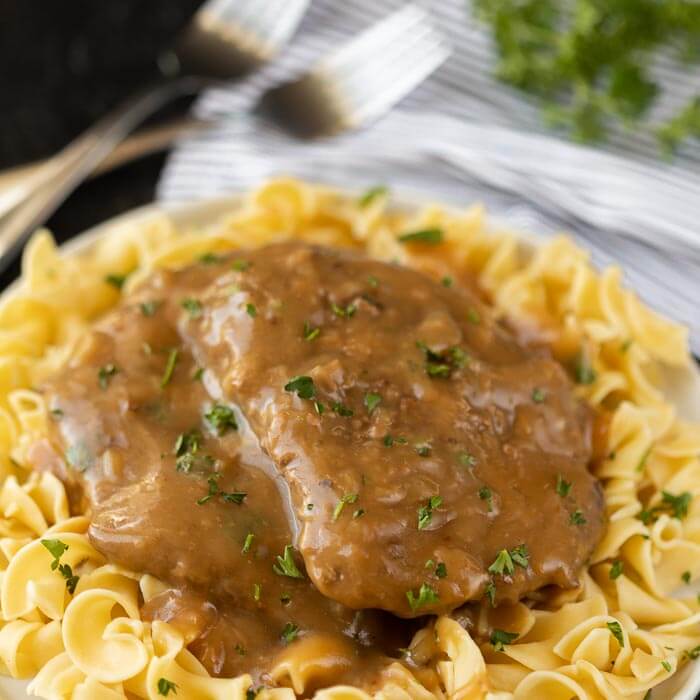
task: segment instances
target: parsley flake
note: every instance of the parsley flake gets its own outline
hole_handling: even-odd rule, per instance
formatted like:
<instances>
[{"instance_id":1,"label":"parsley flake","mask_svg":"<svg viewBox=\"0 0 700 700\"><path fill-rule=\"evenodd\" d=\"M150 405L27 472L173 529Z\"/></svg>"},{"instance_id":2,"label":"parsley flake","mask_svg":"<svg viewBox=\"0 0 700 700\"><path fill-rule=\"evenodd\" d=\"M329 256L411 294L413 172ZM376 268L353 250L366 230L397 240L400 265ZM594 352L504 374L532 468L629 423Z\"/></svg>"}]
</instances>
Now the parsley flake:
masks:
<instances>
[{"instance_id":1,"label":"parsley flake","mask_svg":"<svg viewBox=\"0 0 700 700\"><path fill-rule=\"evenodd\" d=\"M447 575L447 568L445 564L446 563L441 562L439 563L438 563L435 569L435 575L439 578L445 578Z\"/></svg>"},{"instance_id":2,"label":"parsley flake","mask_svg":"<svg viewBox=\"0 0 700 700\"><path fill-rule=\"evenodd\" d=\"M244 554L249 553L255 536L252 532L248 532L246 536L241 552Z\"/></svg>"},{"instance_id":3,"label":"parsley flake","mask_svg":"<svg viewBox=\"0 0 700 700\"><path fill-rule=\"evenodd\" d=\"M545 394L543 390L539 388L535 388L532 392L532 400L536 403L543 403L545 399Z\"/></svg>"},{"instance_id":4,"label":"parsley flake","mask_svg":"<svg viewBox=\"0 0 700 700\"><path fill-rule=\"evenodd\" d=\"M238 428L233 409L227 406L220 404L215 404L204 414L204 418L211 428L218 436L222 436L229 430L237 430Z\"/></svg>"},{"instance_id":5,"label":"parsley flake","mask_svg":"<svg viewBox=\"0 0 700 700\"><path fill-rule=\"evenodd\" d=\"M340 402L333 402L332 407L333 412L342 417L351 417L354 415L354 411Z\"/></svg>"},{"instance_id":6,"label":"parsley flake","mask_svg":"<svg viewBox=\"0 0 700 700\"><path fill-rule=\"evenodd\" d=\"M564 497L568 496L570 492L572 487L572 483L565 480L560 473L557 477L556 487L556 491L559 496Z\"/></svg>"},{"instance_id":7,"label":"parsley flake","mask_svg":"<svg viewBox=\"0 0 700 700\"><path fill-rule=\"evenodd\" d=\"M178 686L177 684L163 677L160 677L157 683L158 694L162 696L167 697L171 691L176 695Z\"/></svg>"},{"instance_id":8,"label":"parsley flake","mask_svg":"<svg viewBox=\"0 0 700 700\"><path fill-rule=\"evenodd\" d=\"M80 577L73 574L72 567L68 564L60 564L60 558L70 547L60 540L56 539L42 539L41 543L49 552L52 556L51 569L53 571L57 570L65 580L68 593L72 595L74 593Z\"/></svg>"},{"instance_id":9,"label":"parsley flake","mask_svg":"<svg viewBox=\"0 0 700 700\"><path fill-rule=\"evenodd\" d=\"M188 313L191 319L195 319L200 317L202 313L202 305L200 301L196 299L192 298L185 298L181 301L181 305Z\"/></svg>"},{"instance_id":10,"label":"parsley flake","mask_svg":"<svg viewBox=\"0 0 700 700\"><path fill-rule=\"evenodd\" d=\"M255 305L251 303L247 303L245 309L246 307L246 313L252 318L256 318L257 314L257 310Z\"/></svg>"},{"instance_id":11,"label":"parsley flake","mask_svg":"<svg viewBox=\"0 0 700 700\"><path fill-rule=\"evenodd\" d=\"M357 309L355 304L351 303L344 307L342 307L333 302L332 301L331 306L332 311L335 315L341 318L350 318L356 313Z\"/></svg>"},{"instance_id":12,"label":"parsley flake","mask_svg":"<svg viewBox=\"0 0 700 700\"><path fill-rule=\"evenodd\" d=\"M251 263L248 261L242 259L234 260L231 266L233 270L238 272L242 272L246 270L250 267Z\"/></svg>"},{"instance_id":13,"label":"parsley flake","mask_svg":"<svg viewBox=\"0 0 700 700\"><path fill-rule=\"evenodd\" d=\"M368 206L378 198L381 197L383 198L387 196L389 190L387 186L383 185L378 185L367 190L362 194L358 200L358 204L362 209Z\"/></svg>"},{"instance_id":14,"label":"parsley flake","mask_svg":"<svg viewBox=\"0 0 700 700\"><path fill-rule=\"evenodd\" d=\"M316 339L320 335L321 329L318 327L313 327L306 321L303 328L303 339L310 342Z\"/></svg>"},{"instance_id":15,"label":"parsley flake","mask_svg":"<svg viewBox=\"0 0 700 700\"><path fill-rule=\"evenodd\" d=\"M614 637L618 642L621 648L625 646L623 632L620 623L616 621L611 622L607 622L606 625L609 630Z\"/></svg>"},{"instance_id":16,"label":"parsley flake","mask_svg":"<svg viewBox=\"0 0 700 700\"><path fill-rule=\"evenodd\" d=\"M357 501L358 497L358 493L354 493L350 494L346 494L341 497L338 503L337 503L333 512L332 519L335 523L340 516L346 504L353 504Z\"/></svg>"},{"instance_id":17,"label":"parsley flake","mask_svg":"<svg viewBox=\"0 0 700 700\"><path fill-rule=\"evenodd\" d=\"M431 586L426 583L423 583L420 588L417 595L411 590L407 591L406 595L410 608L414 612L423 607L439 601L439 597L435 590Z\"/></svg>"},{"instance_id":18,"label":"parsley flake","mask_svg":"<svg viewBox=\"0 0 700 700\"><path fill-rule=\"evenodd\" d=\"M281 635L282 638L285 644L289 644L295 640L297 636L299 631L299 627L293 623L290 622L286 623Z\"/></svg>"},{"instance_id":19,"label":"parsley flake","mask_svg":"<svg viewBox=\"0 0 700 700\"><path fill-rule=\"evenodd\" d=\"M519 634L517 633L513 633L498 629L494 629L491 634L490 641L495 651L503 651L505 646L510 644L518 638Z\"/></svg>"},{"instance_id":20,"label":"parsley flake","mask_svg":"<svg viewBox=\"0 0 700 700\"><path fill-rule=\"evenodd\" d=\"M580 526L584 525L587 521L583 513L580 509L576 509L575 511L571 513L570 518L570 524Z\"/></svg>"},{"instance_id":21,"label":"parsley flake","mask_svg":"<svg viewBox=\"0 0 700 700\"><path fill-rule=\"evenodd\" d=\"M364 395L364 403L368 413L371 414L378 406L382 400L381 394L369 392Z\"/></svg>"},{"instance_id":22,"label":"parsley flake","mask_svg":"<svg viewBox=\"0 0 700 700\"><path fill-rule=\"evenodd\" d=\"M453 278L450 276L444 276L441 280L441 284L446 288L451 288L453 285Z\"/></svg>"},{"instance_id":23,"label":"parsley flake","mask_svg":"<svg viewBox=\"0 0 700 700\"><path fill-rule=\"evenodd\" d=\"M143 316L148 317L154 316L161 303L160 301L153 300L140 303L139 307Z\"/></svg>"},{"instance_id":24,"label":"parsley flake","mask_svg":"<svg viewBox=\"0 0 700 700\"><path fill-rule=\"evenodd\" d=\"M118 290L121 290L127 278L127 275L113 274L109 274L105 276L104 281L112 286Z\"/></svg>"},{"instance_id":25,"label":"parsley flake","mask_svg":"<svg viewBox=\"0 0 700 700\"><path fill-rule=\"evenodd\" d=\"M402 243L422 243L432 245L440 244L443 240L444 234L442 229L436 227L434 228L428 228L409 232L402 234L398 237L398 241Z\"/></svg>"},{"instance_id":26,"label":"parsley flake","mask_svg":"<svg viewBox=\"0 0 700 700\"><path fill-rule=\"evenodd\" d=\"M457 456L459 462L462 466L470 468L475 466L477 462L476 458L471 454L465 451L460 451Z\"/></svg>"},{"instance_id":27,"label":"parsley flake","mask_svg":"<svg viewBox=\"0 0 700 700\"><path fill-rule=\"evenodd\" d=\"M101 389L106 390L112 378L117 374L119 370L115 365L110 363L102 367L98 371L98 383Z\"/></svg>"},{"instance_id":28,"label":"parsley flake","mask_svg":"<svg viewBox=\"0 0 700 700\"><path fill-rule=\"evenodd\" d=\"M624 565L623 561L619 560L615 560L612 564L611 568L609 572L609 579L613 580L617 579L623 573L624 569Z\"/></svg>"},{"instance_id":29,"label":"parsley flake","mask_svg":"<svg viewBox=\"0 0 700 700\"><path fill-rule=\"evenodd\" d=\"M172 378L179 356L179 351L174 348L169 351L165 369L160 384L162 389L168 385Z\"/></svg>"},{"instance_id":30,"label":"parsley flake","mask_svg":"<svg viewBox=\"0 0 700 700\"><path fill-rule=\"evenodd\" d=\"M681 577L682 581L686 584L689 584L691 581L691 573L690 571L686 571L682 573Z\"/></svg>"},{"instance_id":31,"label":"parsley flake","mask_svg":"<svg viewBox=\"0 0 700 700\"><path fill-rule=\"evenodd\" d=\"M277 555L276 560L277 563L273 565L273 571L279 575L303 580L304 576L299 569L298 569L294 559L294 549L292 545L286 545L285 547L283 556Z\"/></svg>"},{"instance_id":32,"label":"parsley flake","mask_svg":"<svg viewBox=\"0 0 700 700\"><path fill-rule=\"evenodd\" d=\"M480 499L487 501L487 506L488 512L492 512L492 507L493 503L492 498L492 493L490 488L484 486L479 489L478 494Z\"/></svg>"},{"instance_id":33,"label":"parsley flake","mask_svg":"<svg viewBox=\"0 0 700 700\"><path fill-rule=\"evenodd\" d=\"M514 565L510 554L507 549L503 549L498 554L495 560L488 568L489 573L505 576L506 575L512 575L514 572Z\"/></svg>"},{"instance_id":34,"label":"parsley flake","mask_svg":"<svg viewBox=\"0 0 700 700\"><path fill-rule=\"evenodd\" d=\"M433 510L438 508L442 505L443 501L441 496L436 495L429 498L425 506L420 507L418 511L418 529L421 530L426 528L430 523L432 519Z\"/></svg>"},{"instance_id":35,"label":"parsley flake","mask_svg":"<svg viewBox=\"0 0 700 700\"><path fill-rule=\"evenodd\" d=\"M313 379L309 376L302 375L293 377L284 387L284 390L291 393L296 393L299 398L304 399L313 399L315 396L315 388Z\"/></svg>"}]
</instances>

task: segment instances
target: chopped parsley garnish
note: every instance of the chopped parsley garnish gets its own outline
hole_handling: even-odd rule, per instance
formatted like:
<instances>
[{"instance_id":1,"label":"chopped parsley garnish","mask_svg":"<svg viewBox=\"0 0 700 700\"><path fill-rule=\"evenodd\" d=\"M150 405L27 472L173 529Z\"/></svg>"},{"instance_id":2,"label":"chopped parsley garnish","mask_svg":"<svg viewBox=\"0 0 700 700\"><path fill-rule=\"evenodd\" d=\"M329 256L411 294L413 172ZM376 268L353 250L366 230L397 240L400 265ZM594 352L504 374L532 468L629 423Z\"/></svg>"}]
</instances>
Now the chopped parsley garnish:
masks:
<instances>
[{"instance_id":1,"label":"chopped parsley garnish","mask_svg":"<svg viewBox=\"0 0 700 700\"><path fill-rule=\"evenodd\" d=\"M342 417L351 417L354 415L354 411L346 406L340 402L333 402L332 407L333 412L337 414Z\"/></svg>"},{"instance_id":2,"label":"chopped parsley garnish","mask_svg":"<svg viewBox=\"0 0 700 700\"><path fill-rule=\"evenodd\" d=\"M191 318L195 319L200 317L202 312L202 305L200 301L196 299L192 298L186 298L181 301L181 305L188 313Z\"/></svg>"},{"instance_id":3,"label":"chopped parsley garnish","mask_svg":"<svg viewBox=\"0 0 700 700\"><path fill-rule=\"evenodd\" d=\"M682 581L686 584L689 584L691 580L691 573L690 571L686 571L682 573L681 577Z\"/></svg>"},{"instance_id":4,"label":"chopped parsley garnish","mask_svg":"<svg viewBox=\"0 0 700 700\"><path fill-rule=\"evenodd\" d=\"M615 560L612 564L611 568L609 572L609 577L612 581L616 579L624 572L624 565L623 561L619 560Z\"/></svg>"},{"instance_id":5,"label":"chopped parsley garnish","mask_svg":"<svg viewBox=\"0 0 700 700\"><path fill-rule=\"evenodd\" d=\"M684 651L684 656L690 659L691 660L695 660L700 657L700 646L697 646L692 649Z\"/></svg>"},{"instance_id":6,"label":"chopped parsley garnish","mask_svg":"<svg viewBox=\"0 0 700 700\"><path fill-rule=\"evenodd\" d=\"M259 602L261 598L262 587L260 583L257 583L253 584L253 599L257 602Z\"/></svg>"},{"instance_id":7,"label":"chopped parsley garnish","mask_svg":"<svg viewBox=\"0 0 700 700\"><path fill-rule=\"evenodd\" d=\"M386 447L390 447L396 444L407 444L407 440L404 436L394 437L388 433L383 439L383 443Z\"/></svg>"},{"instance_id":8,"label":"chopped parsley garnish","mask_svg":"<svg viewBox=\"0 0 700 700\"><path fill-rule=\"evenodd\" d=\"M346 504L352 504L356 502L358 498L358 494L356 492L351 494L346 494L341 497L339 501L336 505L333 512L332 520L335 522L340 516Z\"/></svg>"},{"instance_id":9,"label":"chopped parsley garnish","mask_svg":"<svg viewBox=\"0 0 700 700\"><path fill-rule=\"evenodd\" d=\"M498 554L495 560L488 568L489 573L505 576L506 575L512 575L514 572L514 565L510 554L507 549L502 549Z\"/></svg>"},{"instance_id":10,"label":"chopped parsley garnish","mask_svg":"<svg viewBox=\"0 0 700 700\"><path fill-rule=\"evenodd\" d=\"M304 577L300 570L298 569L294 559L294 549L292 545L286 545L282 556L277 555L276 560L277 563L273 565L273 571L279 575L299 579L303 579Z\"/></svg>"},{"instance_id":11,"label":"chopped parsley garnish","mask_svg":"<svg viewBox=\"0 0 700 700\"><path fill-rule=\"evenodd\" d=\"M462 466L470 468L475 466L477 461L475 457L471 454L465 451L460 451L457 456L459 462Z\"/></svg>"},{"instance_id":12,"label":"chopped parsley garnish","mask_svg":"<svg viewBox=\"0 0 700 700\"><path fill-rule=\"evenodd\" d=\"M176 456L180 456L186 453L193 453L197 452L203 439L201 432L198 429L194 428L186 432L179 434L176 440L174 448L174 452Z\"/></svg>"},{"instance_id":13,"label":"chopped parsley garnish","mask_svg":"<svg viewBox=\"0 0 700 700\"><path fill-rule=\"evenodd\" d=\"M218 496L225 502L241 505L247 496L247 492L228 492L220 490L217 479L219 475L217 474L209 477L207 481L208 485L208 493L195 502L199 505L203 505L213 498Z\"/></svg>"},{"instance_id":14,"label":"chopped parsley garnish","mask_svg":"<svg viewBox=\"0 0 700 700\"><path fill-rule=\"evenodd\" d=\"M320 335L321 329L318 327L313 327L307 322L305 322L303 328L303 339L310 342L316 339Z\"/></svg>"},{"instance_id":15,"label":"chopped parsley garnish","mask_svg":"<svg viewBox=\"0 0 700 700\"><path fill-rule=\"evenodd\" d=\"M432 245L440 244L443 240L444 235L442 228L428 228L405 233L398 236L398 241L402 243L413 243L417 242Z\"/></svg>"},{"instance_id":16,"label":"chopped parsley garnish","mask_svg":"<svg viewBox=\"0 0 700 700\"><path fill-rule=\"evenodd\" d=\"M451 356L453 365L458 368L463 368L467 364L469 360L469 356L460 348L455 346L455 347L450 348L450 356Z\"/></svg>"},{"instance_id":17,"label":"chopped parsley garnish","mask_svg":"<svg viewBox=\"0 0 700 700\"><path fill-rule=\"evenodd\" d=\"M64 416L64 412L59 408L54 408L49 411L49 412L51 416L54 420L59 420Z\"/></svg>"},{"instance_id":18,"label":"chopped parsley garnish","mask_svg":"<svg viewBox=\"0 0 700 700\"><path fill-rule=\"evenodd\" d=\"M480 499L487 501L487 506L488 512L491 512L493 503L492 500L493 496L490 488L484 486L479 489L478 494Z\"/></svg>"},{"instance_id":19,"label":"chopped parsley garnish","mask_svg":"<svg viewBox=\"0 0 700 700\"><path fill-rule=\"evenodd\" d=\"M251 318L255 318L257 315L257 310L255 305L251 303L247 303L245 309L246 307L246 312Z\"/></svg>"},{"instance_id":20,"label":"chopped parsley garnish","mask_svg":"<svg viewBox=\"0 0 700 700\"><path fill-rule=\"evenodd\" d=\"M72 567L67 564L60 564L60 558L70 546L57 539L42 539L41 543L49 552L52 556L51 569L53 571L57 570L66 581L66 589L71 595L74 593L80 577L73 574Z\"/></svg>"},{"instance_id":21,"label":"chopped parsley garnish","mask_svg":"<svg viewBox=\"0 0 700 700\"><path fill-rule=\"evenodd\" d=\"M364 395L364 403L367 410L370 415L378 406L382 400L381 394L369 392Z\"/></svg>"},{"instance_id":22,"label":"chopped parsley garnish","mask_svg":"<svg viewBox=\"0 0 700 700\"><path fill-rule=\"evenodd\" d=\"M526 544L522 544L510 550L510 555L512 560L514 564L523 568L528 568L529 564L529 551Z\"/></svg>"},{"instance_id":23,"label":"chopped parsley garnish","mask_svg":"<svg viewBox=\"0 0 700 700\"><path fill-rule=\"evenodd\" d=\"M680 519L684 519L688 513L688 509L693 497L691 493L686 491L676 496L664 490L662 493L662 502L671 509L673 517Z\"/></svg>"},{"instance_id":24,"label":"chopped parsley garnish","mask_svg":"<svg viewBox=\"0 0 700 700\"><path fill-rule=\"evenodd\" d=\"M198 367L194 372L192 375L192 380L195 381L201 381L202 378L205 370L203 367Z\"/></svg>"},{"instance_id":25,"label":"chopped parsley garnish","mask_svg":"<svg viewBox=\"0 0 700 700\"><path fill-rule=\"evenodd\" d=\"M251 548L255 536L252 532L247 533L241 552L245 554L249 552Z\"/></svg>"},{"instance_id":26,"label":"chopped parsley garnish","mask_svg":"<svg viewBox=\"0 0 700 700\"><path fill-rule=\"evenodd\" d=\"M439 597L432 587L426 583L423 583L420 588L417 595L411 590L407 591L406 596L410 607L413 612L427 605L434 603L439 602Z\"/></svg>"},{"instance_id":27,"label":"chopped parsley garnish","mask_svg":"<svg viewBox=\"0 0 700 700\"><path fill-rule=\"evenodd\" d=\"M177 694L177 684L163 677L160 677L157 683L158 694L167 697L171 691L175 694Z\"/></svg>"},{"instance_id":28,"label":"chopped parsley garnish","mask_svg":"<svg viewBox=\"0 0 700 700\"><path fill-rule=\"evenodd\" d=\"M498 629L494 629L491 634L490 641L495 651L503 651L505 646L510 644L518 638L519 634L517 633L513 633Z\"/></svg>"},{"instance_id":29,"label":"chopped parsley garnish","mask_svg":"<svg viewBox=\"0 0 700 700\"><path fill-rule=\"evenodd\" d=\"M375 276L370 274L367 278L367 282L371 287L376 288L379 286L379 279Z\"/></svg>"},{"instance_id":30,"label":"chopped parsley garnish","mask_svg":"<svg viewBox=\"0 0 700 700\"><path fill-rule=\"evenodd\" d=\"M315 402L314 400L314 408L316 412L318 415L322 415L325 411L325 407L321 402L316 400Z\"/></svg>"},{"instance_id":31,"label":"chopped parsley garnish","mask_svg":"<svg viewBox=\"0 0 700 700\"><path fill-rule=\"evenodd\" d=\"M143 302L139 305L142 314L146 317L151 317L155 314L161 303L160 301L152 300L151 301Z\"/></svg>"},{"instance_id":32,"label":"chopped parsley garnish","mask_svg":"<svg viewBox=\"0 0 700 700\"><path fill-rule=\"evenodd\" d=\"M653 445L650 445L645 451L642 455L636 467L636 472L643 472L645 468L648 459L653 449Z\"/></svg>"},{"instance_id":33,"label":"chopped parsley garnish","mask_svg":"<svg viewBox=\"0 0 700 700\"><path fill-rule=\"evenodd\" d=\"M427 344L421 341L416 341L417 348L423 352L425 359L425 370L429 377L444 378L449 378L453 369L464 367L469 357L459 347L452 347L445 351L438 353L430 349Z\"/></svg>"},{"instance_id":34,"label":"chopped parsley garnish","mask_svg":"<svg viewBox=\"0 0 700 700\"><path fill-rule=\"evenodd\" d=\"M299 631L299 627L293 623L290 622L286 623L281 635L282 638L285 644L289 644L295 640L297 636Z\"/></svg>"},{"instance_id":35,"label":"chopped parsley garnish","mask_svg":"<svg viewBox=\"0 0 700 700\"><path fill-rule=\"evenodd\" d=\"M441 280L442 287L443 286L447 288L451 288L453 285L453 278L450 276L444 276Z\"/></svg>"},{"instance_id":36,"label":"chopped parsley garnish","mask_svg":"<svg viewBox=\"0 0 700 700\"><path fill-rule=\"evenodd\" d=\"M222 436L229 430L237 430L238 428L233 409L227 406L220 404L215 404L204 414L204 418L211 428L218 436Z\"/></svg>"},{"instance_id":37,"label":"chopped parsley garnish","mask_svg":"<svg viewBox=\"0 0 700 700\"><path fill-rule=\"evenodd\" d=\"M542 389L538 388L534 388L532 392L532 400L536 403L543 403L545 399L545 394Z\"/></svg>"},{"instance_id":38,"label":"chopped parsley garnish","mask_svg":"<svg viewBox=\"0 0 700 700\"><path fill-rule=\"evenodd\" d=\"M353 519L355 519L360 517L365 514L365 510L361 508L360 508L356 510L355 510L352 515Z\"/></svg>"},{"instance_id":39,"label":"chopped parsley garnish","mask_svg":"<svg viewBox=\"0 0 700 700\"><path fill-rule=\"evenodd\" d=\"M231 266L233 270L238 272L242 272L246 270L250 267L251 263L243 259L234 260Z\"/></svg>"},{"instance_id":40,"label":"chopped parsley garnish","mask_svg":"<svg viewBox=\"0 0 700 700\"><path fill-rule=\"evenodd\" d=\"M195 451L189 451L176 458L176 470L183 473L200 472L205 472L210 470L214 465L215 461L210 455L200 454Z\"/></svg>"},{"instance_id":41,"label":"chopped parsley garnish","mask_svg":"<svg viewBox=\"0 0 700 700\"><path fill-rule=\"evenodd\" d=\"M388 193L388 187L384 185L379 185L369 189L362 194L358 200L358 205L363 208L366 207L379 197L385 197Z\"/></svg>"},{"instance_id":42,"label":"chopped parsley garnish","mask_svg":"<svg viewBox=\"0 0 700 700\"><path fill-rule=\"evenodd\" d=\"M624 647L624 638L622 629L620 623L616 621L611 622L607 622L606 625L611 633L619 643L620 647Z\"/></svg>"},{"instance_id":43,"label":"chopped parsley garnish","mask_svg":"<svg viewBox=\"0 0 700 700\"><path fill-rule=\"evenodd\" d=\"M333 302L332 301L331 306L332 311L335 315L341 318L350 318L356 313L357 309L355 304L351 303L344 307L342 307Z\"/></svg>"},{"instance_id":44,"label":"chopped parsley garnish","mask_svg":"<svg viewBox=\"0 0 700 700\"><path fill-rule=\"evenodd\" d=\"M119 370L115 365L110 363L102 367L98 370L98 381L99 385L102 390L106 390L112 378L117 374Z\"/></svg>"},{"instance_id":45,"label":"chopped parsley garnish","mask_svg":"<svg viewBox=\"0 0 700 700\"><path fill-rule=\"evenodd\" d=\"M442 505L443 501L442 497L438 495L429 498L425 506L420 507L418 511L418 529L425 529L430 523L432 519L433 510L438 508Z\"/></svg>"},{"instance_id":46,"label":"chopped parsley garnish","mask_svg":"<svg viewBox=\"0 0 700 700\"><path fill-rule=\"evenodd\" d=\"M315 388L313 380L311 377L302 375L294 377L284 386L284 390L292 393L296 393L299 398L304 399L313 399L315 396Z\"/></svg>"},{"instance_id":47,"label":"chopped parsley garnish","mask_svg":"<svg viewBox=\"0 0 700 700\"><path fill-rule=\"evenodd\" d=\"M662 660L661 663L662 667L668 672L670 673L672 669L671 663L665 660Z\"/></svg>"},{"instance_id":48,"label":"chopped parsley garnish","mask_svg":"<svg viewBox=\"0 0 700 700\"><path fill-rule=\"evenodd\" d=\"M280 596L280 602L285 606L290 604L292 600L292 596L287 593L285 593Z\"/></svg>"},{"instance_id":49,"label":"chopped parsley garnish","mask_svg":"<svg viewBox=\"0 0 700 700\"><path fill-rule=\"evenodd\" d=\"M104 281L114 287L118 290L121 290L127 278L127 275L111 274L105 275Z\"/></svg>"},{"instance_id":50,"label":"chopped parsley garnish","mask_svg":"<svg viewBox=\"0 0 700 700\"><path fill-rule=\"evenodd\" d=\"M439 578L445 578L447 575L447 568L445 564L446 563L441 562L439 563L438 563L435 569L435 575Z\"/></svg>"},{"instance_id":51,"label":"chopped parsley garnish","mask_svg":"<svg viewBox=\"0 0 700 700\"><path fill-rule=\"evenodd\" d=\"M241 656L245 656L246 654L246 649L240 644L236 644L234 648L235 651Z\"/></svg>"},{"instance_id":52,"label":"chopped parsley garnish","mask_svg":"<svg viewBox=\"0 0 700 700\"><path fill-rule=\"evenodd\" d=\"M576 509L575 511L571 513L570 518L570 524L580 526L586 524L587 520L580 509Z\"/></svg>"},{"instance_id":53,"label":"chopped parsley garnish","mask_svg":"<svg viewBox=\"0 0 700 700\"><path fill-rule=\"evenodd\" d=\"M221 261L221 257L213 252L205 252L198 257L199 262L204 263L202 264L208 265L215 264Z\"/></svg>"},{"instance_id":54,"label":"chopped parsley garnish","mask_svg":"<svg viewBox=\"0 0 700 700\"><path fill-rule=\"evenodd\" d=\"M164 372L160 384L161 388L165 388L171 380L179 357L179 352L175 347L169 351Z\"/></svg>"},{"instance_id":55,"label":"chopped parsley garnish","mask_svg":"<svg viewBox=\"0 0 700 700\"><path fill-rule=\"evenodd\" d=\"M472 308L467 311L467 317L468 321L474 325L480 324L481 318L479 313L476 309Z\"/></svg>"},{"instance_id":56,"label":"chopped parsley garnish","mask_svg":"<svg viewBox=\"0 0 700 700\"><path fill-rule=\"evenodd\" d=\"M496 587L492 580L487 585L485 591L486 596L488 599L491 607L495 607L496 591Z\"/></svg>"},{"instance_id":57,"label":"chopped parsley garnish","mask_svg":"<svg viewBox=\"0 0 700 700\"><path fill-rule=\"evenodd\" d=\"M575 378L577 383L585 385L589 385L595 382L597 376L595 371L584 354L580 353L577 359L575 367Z\"/></svg>"},{"instance_id":58,"label":"chopped parsley garnish","mask_svg":"<svg viewBox=\"0 0 700 700\"><path fill-rule=\"evenodd\" d=\"M557 477L556 487L556 491L559 496L564 497L568 496L570 492L572 487L572 483L565 480L560 473Z\"/></svg>"},{"instance_id":59,"label":"chopped parsley garnish","mask_svg":"<svg viewBox=\"0 0 700 700\"><path fill-rule=\"evenodd\" d=\"M431 453L431 445L428 443L421 443L415 446L415 450L418 455L422 457L428 457Z\"/></svg>"}]
</instances>

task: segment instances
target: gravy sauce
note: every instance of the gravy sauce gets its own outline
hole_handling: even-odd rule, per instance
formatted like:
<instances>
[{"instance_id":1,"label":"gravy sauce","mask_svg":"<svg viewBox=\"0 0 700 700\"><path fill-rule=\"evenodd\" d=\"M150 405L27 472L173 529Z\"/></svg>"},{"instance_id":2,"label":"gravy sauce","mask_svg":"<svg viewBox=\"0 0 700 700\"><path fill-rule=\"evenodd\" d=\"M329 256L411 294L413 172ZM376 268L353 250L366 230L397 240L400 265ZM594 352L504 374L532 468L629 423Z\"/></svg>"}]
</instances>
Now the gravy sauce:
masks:
<instances>
[{"instance_id":1,"label":"gravy sauce","mask_svg":"<svg viewBox=\"0 0 700 700\"><path fill-rule=\"evenodd\" d=\"M89 537L107 559L164 580L172 587L143 605L146 618L169 620L182 629L192 649L214 675L250 671L262 682L270 682L269 671L295 645L322 642L331 660L317 683L350 682L371 686L388 658L398 658L427 613L443 613L488 595L497 604L513 602L545 586L573 587L603 530L602 490L586 468L591 458L592 414L576 400L568 376L546 351L522 347L468 288L445 288L417 271L371 260L363 256L291 242L278 244L178 270L156 273L94 327L65 369L43 387L53 418L51 440L34 446L35 467L54 470L67 485L74 507L91 511Z\"/></svg>"}]
</instances>

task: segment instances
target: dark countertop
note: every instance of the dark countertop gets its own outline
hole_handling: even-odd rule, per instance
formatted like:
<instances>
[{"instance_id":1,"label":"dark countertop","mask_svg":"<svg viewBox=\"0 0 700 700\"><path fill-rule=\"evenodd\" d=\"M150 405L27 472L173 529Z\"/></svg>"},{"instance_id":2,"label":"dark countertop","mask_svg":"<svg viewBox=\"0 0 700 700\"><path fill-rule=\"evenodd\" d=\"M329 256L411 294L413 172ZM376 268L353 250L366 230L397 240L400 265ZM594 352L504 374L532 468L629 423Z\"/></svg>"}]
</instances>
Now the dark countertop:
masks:
<instances>
[{"instance_id":1,"label":"dark countertop","mask_svg":"<svg viewBox=\"0 0 700 700\"><path fill-rule=\"evenodd\" d=\"M64 0L60 3L41 0L0 0L0 59L2 87L0 91L0 170L53 154L129 94L159 77L156 58L171 42L203 0ZM164 156L156 154L84 184L51 218L48 225L60 241L64 240L92 225L131 208L151 201ZM17 275L16 267L0 277L1 288Z\"/></svg>"}]
</instances>

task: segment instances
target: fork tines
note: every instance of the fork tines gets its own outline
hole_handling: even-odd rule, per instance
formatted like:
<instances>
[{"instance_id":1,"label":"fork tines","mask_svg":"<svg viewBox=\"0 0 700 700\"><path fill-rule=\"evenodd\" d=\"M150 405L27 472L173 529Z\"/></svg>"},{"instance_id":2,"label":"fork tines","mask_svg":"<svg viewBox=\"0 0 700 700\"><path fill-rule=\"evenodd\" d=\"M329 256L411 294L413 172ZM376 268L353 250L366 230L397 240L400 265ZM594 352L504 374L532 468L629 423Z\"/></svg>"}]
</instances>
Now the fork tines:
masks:
<instances>
[{"instance_id":1,"label":"fork tines","mask_svg":"<svg viewBox=\"0 0 700 700\"><path fill-rule=\"evenodd\" d=\"M298 135L309 137L328 135L350 128L356 128L377 118L409 93L444 61L450 53L447 42L432 25L426 11L409 4L364 32L320 61L307 73L299 79L271 90L264 96L262 106L264 112Z\"/></svg>"}]
</instances>

